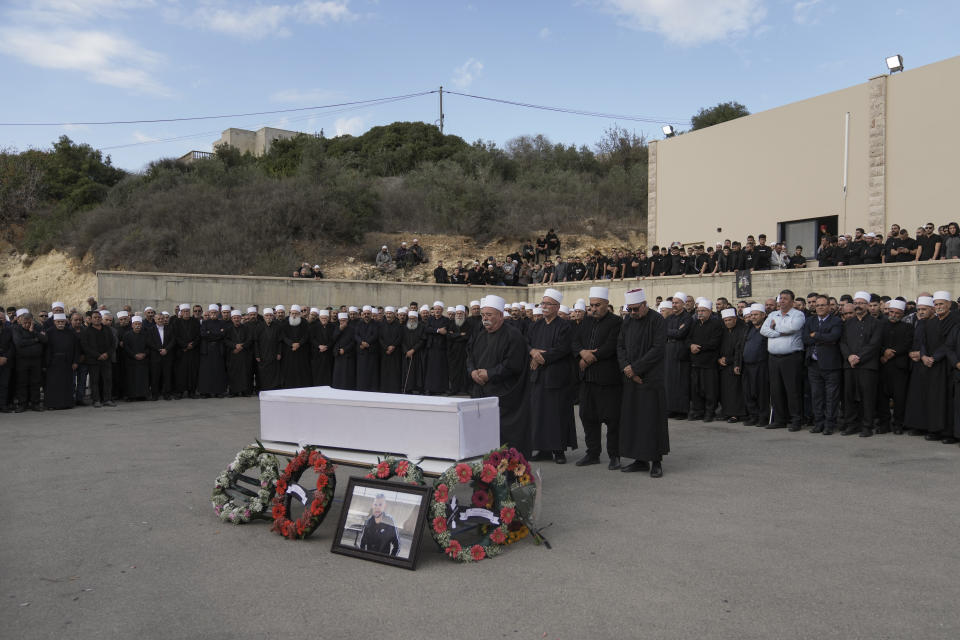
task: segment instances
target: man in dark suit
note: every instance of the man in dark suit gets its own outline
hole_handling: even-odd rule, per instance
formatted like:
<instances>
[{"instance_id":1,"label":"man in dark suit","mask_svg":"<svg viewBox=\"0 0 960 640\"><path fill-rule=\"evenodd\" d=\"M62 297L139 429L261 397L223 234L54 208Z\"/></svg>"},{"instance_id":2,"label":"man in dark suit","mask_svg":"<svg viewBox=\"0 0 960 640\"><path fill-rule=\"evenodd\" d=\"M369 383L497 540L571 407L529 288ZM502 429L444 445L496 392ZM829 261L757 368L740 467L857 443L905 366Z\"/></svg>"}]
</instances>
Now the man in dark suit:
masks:
<instances>
[{"instance_id":1,"label":"man in dark suit","mask_svg":"<svg viewBox=\"0 0 960 640\"><path fill-rule=\"evenodd\" d=\"M169 315L165 312L156 317L156 323L150 327L144 326L144 331L147 335L147 344L149 351L149 361L151 396L152 400L158 400L162 392L164 400L171 400L173 391L173 369L175 353L175 343L174 332L169 325Z\"/></svg>"},{"instance_id":2,"label":"man in dark suit","mask_svg":"<svg viewBox=\"0 0 960 640\"><path fill-rule=\"evenodd\" d=\"M907 392L909 384L910 363L909 354L914 335L913 326L901 321L907 306L903 300L894 299L889 302L886 321L881 321L883 325L880 352L880 380L878 398L876 434L887 433L891 427L891 400L893 405L893 414L892 429L895 434L902 434Z\"/></svg>"},{"instance_id":3,"label":"man in dark suit","mask_svg":"<svg viewBox=\"0 0 960 640\"><path fill-rule=\"evenodd\" d=\"M836 428L840 396L840 389L843 360L839 345L843 332L843 323L837 316L830 314L829 298L819 295L815 302L815 315L807 318L802 339L806 348L806 365L811 391L815 425L810 431L814 433L832 434Z\"/></svg>"},{"instance_id":4,"label":"man in dark suit","mask_svg":"<svg viewBox=\"0 0 960 640\"><path fill-rule=\"evenodd\" d=\"M858 432L861 437L869 437L873 435L873 422L876 406L880 349L882 337L882 324L867 312L871 294L860 290L854 296L855 314L844 322L843 336L840 343L841 352L844 358L844 415L845 429L841 435L851 435Z\"/></svg>"}]
</instances>

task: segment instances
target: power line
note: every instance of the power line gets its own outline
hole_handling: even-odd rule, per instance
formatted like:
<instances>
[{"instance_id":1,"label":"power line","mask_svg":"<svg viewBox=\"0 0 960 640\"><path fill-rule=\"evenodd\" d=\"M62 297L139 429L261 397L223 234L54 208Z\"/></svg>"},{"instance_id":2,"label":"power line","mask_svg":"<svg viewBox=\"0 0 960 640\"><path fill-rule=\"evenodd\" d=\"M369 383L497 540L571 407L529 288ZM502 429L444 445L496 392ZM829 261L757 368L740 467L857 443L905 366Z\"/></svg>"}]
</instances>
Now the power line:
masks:
<instances>
[{"instance_id":1,"label":"power line","mask_svg":"<svg viewBox=\"0 0 960 640\"><path fill-rule=\"evenodd\" d=\"M421 92L389 97L316 106L268 111L237 114L167 118L136 120L91 122L30 123L0 123L0 126L88 126L134 124L145 124L205 120L244 117L316 110L354 105L362 105L385 101L390 101L411 98L436 93L436 89Z\"/></svg>"}]
</instances>

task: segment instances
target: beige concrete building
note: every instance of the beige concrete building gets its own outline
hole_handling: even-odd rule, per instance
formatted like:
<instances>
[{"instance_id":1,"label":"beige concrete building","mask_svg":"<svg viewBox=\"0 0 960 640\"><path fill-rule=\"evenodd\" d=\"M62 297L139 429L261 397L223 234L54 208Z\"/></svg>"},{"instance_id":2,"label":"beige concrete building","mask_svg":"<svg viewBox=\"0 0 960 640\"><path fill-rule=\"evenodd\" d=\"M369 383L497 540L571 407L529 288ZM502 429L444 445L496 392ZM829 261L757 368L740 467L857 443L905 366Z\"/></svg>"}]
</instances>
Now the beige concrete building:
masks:
<instances>
[{"instance_id":1,"label":"beige concrete building","mask_svg":"<svg viewBox=\"0 0 960 640\"><path fill-rule=\"evenodd\" d=\"M272 143L279 139L286 139L301 135L301 132L265 127L255 131L233 128L223 131L220 139L212 144L214 148L220 145L227 144L237 149L242 153L250 153L255 156L261 156L269 152Z\"/></svg>"},{"instance_id":2,"label":"beige concrete building","mask_svg":"<svg viewBox=\"0 0 960 640\"><path fill-rule=\"evenodd\" d=\"M771 243L780 238L792 247L800 243L810 257L822 233L853 233L857 227L876 232L887 231L894 222L913 232L928 220L938 225L960 217L954 185L960 141L960 56L915 69L873 78L866 83L650 144L648 219L648 246L673 242L708 244L765 233Z\"/></svg>"}]
</instances>

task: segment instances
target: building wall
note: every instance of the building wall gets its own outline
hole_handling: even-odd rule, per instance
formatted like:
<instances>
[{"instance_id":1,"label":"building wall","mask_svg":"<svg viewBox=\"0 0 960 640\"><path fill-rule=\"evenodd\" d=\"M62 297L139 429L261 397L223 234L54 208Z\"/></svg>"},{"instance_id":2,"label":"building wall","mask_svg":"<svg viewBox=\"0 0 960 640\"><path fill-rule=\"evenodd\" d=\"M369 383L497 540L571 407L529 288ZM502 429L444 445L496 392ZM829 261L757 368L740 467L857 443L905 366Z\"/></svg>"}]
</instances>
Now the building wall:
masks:
<instances>
[{"instance_id":1,"label":"building wall","mask_svg":"<svg viewBox=\"0 0 960 640\"><path fill-rule=\"evenodd\" d=\"M222 144L226 144L237 149L242 153L248 153L255 154L256 148L256 136L255 132L241 129L232 128L223 131L220 139L214 143L214 148Z\"/></svg>"},{"instance_id":2,"label":"building wall","mask_svg":"<svg viewBox=\"0 0 960 640\"><path fill-rule=\"evenodd\" d=\"M662 244L674 241L714 243L726 238L743 240L748 234L766 233L771 240L776 239L778 222L837 215L839 231L852 233L856 227L879 231L895 221L912 229L925 220L945 221L955 207L950 191L960 137L956 115L960 106L960 56L834 92L657 142L650 173L656 178L651 197L656 203L647 244ZM843 198L844 127L846 113L850 112L847 195Z\"/></svg>"},{"instance_id":3,"label":"building wall","mask_svg":"<svg viewBox=\"0 0 960 640\"><path fill-rule=\"evenodd\" d=\"M147 305L171 312L178 303L202 304L225 303L244 309L253 303L263 307L280 303L288 306L293 303L320 307L364 304L405 305L411 301L430 304L439 299L449 306L468 303L490 293L502 296L509 302L539 301L546 287L479 287L370 281L299 280L287 278L100 271L98 275L98 300L112 310L126 303L140 309ZM759 300L775 296L781 289L790 288L800 296L813 291L837 296L862 290L895 296L900 295L914 299L922 291L949 290L955 297L960 295L960 260L811 269L792 271L754 272L752 299ZM627 289L643 287L649 298L672 296L677 291L715 299L721 296L736 300L733 274L714 276L680 276L649 278L641 280L565 283L555 286L564 292L565 302L572 306L577 298L587 298L590 286L597 284L610 287L612 303L620 305Z\"/></svg>"},{"instance_id":4,"label":"building wall","mask_svg":"<svg viewBox=\"0 0 960 640\"><path fill-rule=\"evenodd\" d=\"M292 138L300 134L298 132L265 127L260 129L256 133L256 150L253 154L259 156L268 153L275 139L285 139Z\"/></svg>"}]
</instances>

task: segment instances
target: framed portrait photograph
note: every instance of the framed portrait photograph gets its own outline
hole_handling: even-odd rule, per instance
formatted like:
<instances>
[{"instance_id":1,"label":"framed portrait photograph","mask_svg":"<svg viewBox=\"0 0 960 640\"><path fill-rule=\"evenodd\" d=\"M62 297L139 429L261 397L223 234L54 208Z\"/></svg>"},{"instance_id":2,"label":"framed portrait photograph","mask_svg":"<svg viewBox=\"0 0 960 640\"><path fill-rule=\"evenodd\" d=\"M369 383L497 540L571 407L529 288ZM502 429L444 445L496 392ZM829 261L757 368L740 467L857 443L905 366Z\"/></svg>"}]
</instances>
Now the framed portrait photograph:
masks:
<instances>
[{"instance_id":1,"label":"framed portrait photograph","mask_svg":"<svg viewBox=\"0 0 960 640\"><path fill-rule=\"evenodd\" d=\"M420 542L429 506L430 487L413 485L351 476L345 495L344 501L332 548L334 552L415 570Z\"/></svg>"}]
</instances>

